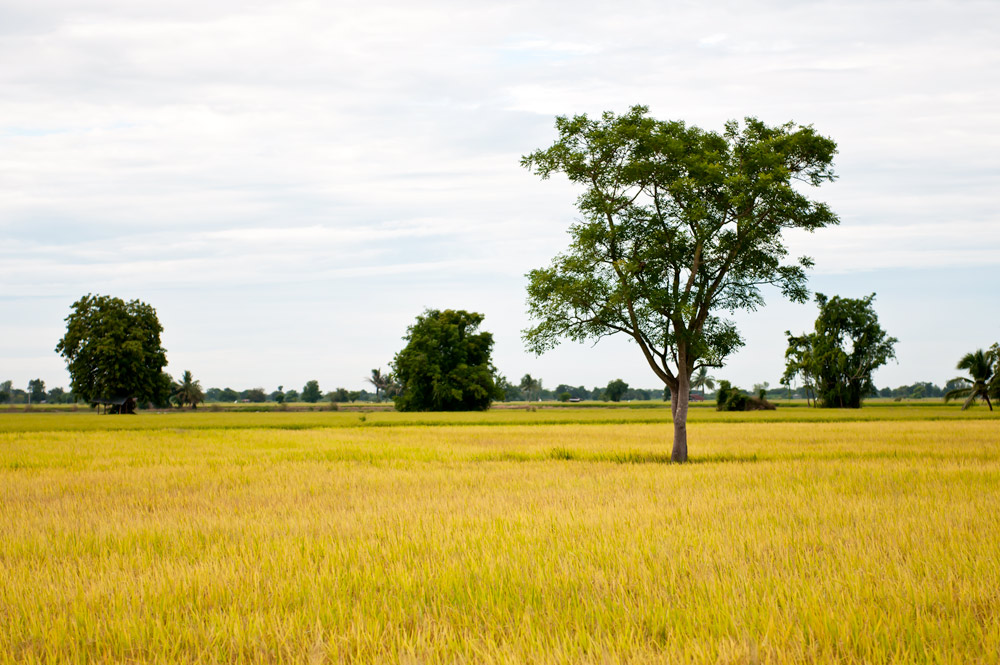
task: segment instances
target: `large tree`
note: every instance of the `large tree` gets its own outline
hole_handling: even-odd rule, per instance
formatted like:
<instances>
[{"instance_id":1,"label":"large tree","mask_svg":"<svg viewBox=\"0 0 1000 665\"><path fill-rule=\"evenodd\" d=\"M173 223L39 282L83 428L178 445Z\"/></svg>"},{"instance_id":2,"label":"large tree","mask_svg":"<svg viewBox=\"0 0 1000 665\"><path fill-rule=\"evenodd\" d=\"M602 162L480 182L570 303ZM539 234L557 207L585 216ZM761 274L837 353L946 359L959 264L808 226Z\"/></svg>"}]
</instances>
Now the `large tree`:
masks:
<instances>
[{"instance_id":1,"label":"large tree","mask_svg":"<svg viewBox=\"0 0 1000 665\"><path fill-rule=\"evenodd\" d=\"M894 346L898 340L890 336L880 326L872 304L875 297L874 293L866 297L855 299L836 296L830 298L818 293L815 298L820 310L812 333L796 336L786 332L789 342L786 358L787 362L784 380L799 372L805 377L807 386L814 384L819 405L828 408L860 408L864 398L876 393L872 377L873 371L895 357Z\"/></svg>"},{"instance_id":2,"label":"large tree","mask_svg":"<svg viewBox=\"0 0 1000 665\"><path fill-rule=\"evenodd\" d=\"M488 409L494 399L503 399L503 393L497 382L497 372L490 359L493 343L492 333L478 330L484 318L481 314L459 310L436 310L430 309L419 316L404 338L408 343L395 357L392 364L393 373L400 385L400 391L394 398L396 408L401 411L460 411Z\"/></svg>"},{"instance_id":3,"label":"large tree","mask_svg":"<svg viewBox=\"0 0 1000 665\"><path fill-rule=\"evenodd\" d=\"M723 132L706 131L679 121L662 121L647 117L647 107L637 106L621 116L606 112L599 120L583 116L556 118L559 137L552 146L523 157L522 164L545 179L558 172L585 189L576 203L582 219L570 227L571 244L550 266L529 273L528 304L536 325L524 332L528 348L540 354L566 338L581 341L622 333L634 341L651 369L670 391L674 426L673 461L687 461L687 412L692 373L702 367L716 367L743 342L734 324L723 315L739 310L753 310L763 305L761 286L773 285L795 302L807 300L805 268L812 264L806 256L789 263L781 232L787 229L815 230L839 221L827 205L810 200L802 191L804 185L816 186L833 179L832 162L837 145L808 126L787 125L769 126L756 119L727 123Z\"/></svg>"},{"instance_id":4,"label":"large tree","mask_svg":"<svg viewBox=\"0 0 1000 665\"><path fill-rule=\"evenodd\" d=\"M166 352L159 341L162 328L154 308L138 300L126 301L116 297L88 294L73 304L71 313L66 319L67 331L54 349L66 359L71 381L71 392L85 401L93 402L103 399L131 396L141 403L168 404L171 385L170 377L162 370L167 363Z\"/></svg>"}]
</instances>

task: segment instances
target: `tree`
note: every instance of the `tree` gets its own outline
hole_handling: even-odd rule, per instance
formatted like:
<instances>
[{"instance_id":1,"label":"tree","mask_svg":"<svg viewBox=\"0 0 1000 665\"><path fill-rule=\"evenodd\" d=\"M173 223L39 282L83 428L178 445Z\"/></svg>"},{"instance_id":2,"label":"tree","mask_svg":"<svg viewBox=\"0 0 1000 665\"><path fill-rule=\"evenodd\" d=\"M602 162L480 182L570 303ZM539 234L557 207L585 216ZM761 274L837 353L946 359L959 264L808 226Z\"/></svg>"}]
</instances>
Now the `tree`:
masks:
<instances>
[{"instance_id":1,"label":"tree","mask_svg":"<svg viewBox=\"0 0 1000 665\"><path fill-rule=\"evenodd\" d=\"M302 402L313 403L317 402L323 397L319 387L318 381L314 380L310 380L305 385L301 394L301 398Z\"/></svg>"},{"instance_id":2,"label":"tree","mask_svg":"<svg viewBox=\"0 0 1000 665\"><path fill-rule=\"evenodd\" d=\"M381 402L381 396L384 396L391 386L393 382L393 378L391 373L387 374L383 374L380 368L371 370L371 376L365 380L375 387L376 402Z\"/></svg>"},{"instance_id":3,"label":"tree","mask_svg":"<svg viewBox=\"0 0 1000 665\"><path fill-rule=\"evenodd\" d=\"M956 369L966 370L971 378L957 377L951 381L957 382L961 381L965 383L960 387L951 389L944 396L945 403L955 399L965 399L962 409L967 409L978 399L984 400L992 412L992 405L990 400L991 384L994 380L994 364L997 360L992 350L984 352L981 348L973 352L965 354L958 363Z\"/></svg>"},{"instance_id":4,"label":"tree","mask_svg":"<svg viewBox=\"0 0 1000 665\"><path fill-rule=\"evenodd\" d=\"M29 402L32 403L41 403L47 400L46 399L45 382L41 379L35 379L33 380L29 380L28 384Z\"/></svg>"},{"instance_id":5,"label":"tree","mask_svg":"<svg viewBox=\"0 0 1000 665\"><path fill-rule=\"evenodd\" d=\"M709 390L714 390L715 386L715 382L714 377L708 375L708 367L702 366L695 375L691 378L691 388L700 388L702 397L704 397L706 388Z\"/></svg>"},{"instance_id":6,"label":"tree","mask_svg":"<svg viewBox=\"0 0 1000 665\"><path fill-rule=\"evenodd\" d=\"M199 381L193 379L193 375L189 370L185 370L180 383L175 386L172 396L180 408L190 403L192 409L196 409L198 403L204 402L205 396Z\"/></svg>"},{"instance_id":7,"label":"tree","mask_svg":"<svg viewBox=\"0 0 1000 665\"><path fill-rule=\"evenodd\" d=\"M161 326L153 307L136 299L128 302L114 297L88 294L73 304L71 313L66 319L67 331L54 349L66 359L71 380L70 387L73 394L90 403L105 398L131 396L141 403L168 404L171 381L163 369L167 363L166 352L160 341Z\"/></svg>"},{"instance_id":8,"label":"tree","mask_svg":"<svg viewBox=\"0 0 1000 665\"><path fill-rule=\"evenodd\" d=\"M785 353L786 368L781 380L782 384L790 387L796 377L801 376L803 383L803 388L807 401L807 405L812 406L815 399L815 387L817 380L813 373L816 366L813 360L812 337L808 334L800 336L793 335L789 330L785 332L788 342L788 346Z\"/></svg>"},{"instance_id":9,"label":"tree","mask_svg":"<svg viewBox=\"0 0 1000 665\"><path fill-rule=\"evenodd\" d=\"M876 393L871 374L895 356L894 346L898 339L889 336L880 326L872 304L875 297L875 293L860 299L843 298L836 296L830 298L818 293L815 298L820 310L812 333L796 336L785 331L790 343L786 355L787 362L784 381L799 372L810 381L814 380L819 405L828 408L860 408L863 398Z\"/></svg>"},{"instance_id":10,"label":"tree","mask_svg":"<svg viewBox=\"0 0 1000 665\"><path fill-rule=\"evenodd\" d=\"M480 314L461 310L437 310L429 309L419 316L404 338L408 343L395 357L392 364L393 371L402 389L393 399L399 411L456 411L488 409L493 399L502 399L503 394L497 384L497 372L490 359L493 342L492 333L478 331L484 317Z\"/></svg>"},{"instance_id":11,"label":"tree","mask_svg":"<svg viewBox=\"0 0 1000 665\"><path fill-rule=\"evenodd\" d=\"M577 203L582 219L570 227L571 245L546 268L529 272L528 305L537 324L523 332L528 348L540 354L567 338L578 342L620 333L634 340L649 366L670 391L674 428L673 461L687 461L687 412L692 373L702 367L716 367L743 342L734 324L721 314L764 305L760 286L774 285L793 301L804 302L807 297L805 269L813 263L806 257L789 264L781 233L786 229L816 230L839 221L826 205L812 201L799 191L799 183L815 186L834 179L832 164L837 145L808 127L785 124L771 128L755 118L727 123L722 134L647 117L647 107L637 106L622 116L606 113L598 120L582 116L556 118L559 139L549 148L525 156L521 163L544 179L558 172L585 188Z\"/></svg>"},{"instance_id":12,"label":"tree","mask_svg":"<svg viewBox=\"0 0 1000 665\"><path fill-rule=\"evenodd\" d=\"M7 380L0 383L0 403L6 403L11 401L12 393L13 389L13 385L11 380Z\"/></svg>"},{"instance_id":13,"label":"tree","mask_svg":"<svg viewBox=\"0 0 1000 665\"><path fill-rule=\"evenodd\" d=\"M46 399L47 402L51 404L58 404L71 403L73 400L71 394L66 393L64 389L60 387L56 387L49 390Z\"/></svg>"},{"instance_id":14,"label":"tree","mask_svg":"<svg viewBox=\"0 0 1000 665\"><path fill-rule=\"evenodd\" d=\"M523 392L527 401L532 401L532 395L540 392L542 388L542 380L533 378L530 374L525 374L518 385Z\"/></svg>"},{"instance_id":15,"label":"tree","mask_svg":"<svg viewBox=\"0 0 1000 665\"><path fill-rule=\"evenodd\" d=\"M300 400L300 394L295 389L291 389L285 393L285 402L296 402Z\"/></svg>"},{"instance_id":16,"label":"tree","mask_svg":"<svg viewBox=\"0 0 1000 665\"><path fill-rule=\"evenodd\" d=\"M628 384L620 379L615 379L608 384L604 391L604 396L612 402L619 402L628 389Z\"/></svg>"}]
</instances>

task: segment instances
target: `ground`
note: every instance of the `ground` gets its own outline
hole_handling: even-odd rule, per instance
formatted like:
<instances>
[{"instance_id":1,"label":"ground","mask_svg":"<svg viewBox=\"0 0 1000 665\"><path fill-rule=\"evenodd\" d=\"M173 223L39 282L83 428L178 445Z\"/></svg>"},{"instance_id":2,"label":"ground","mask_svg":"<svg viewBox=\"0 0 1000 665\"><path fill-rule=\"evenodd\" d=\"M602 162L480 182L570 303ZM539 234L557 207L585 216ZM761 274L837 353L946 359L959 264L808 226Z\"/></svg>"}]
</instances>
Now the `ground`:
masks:
<instances>
[{"instance_id":1,"label":"ground","mask_svg":"<svg viewBox=\"0 0 1000 665\"><path fill-rule=\"evenodd\" d=\"M695 662L995 662L1000 641L1000 418L984 409L889 405L849 412L780 407L775 413L725 414L695 407L689 429L692 464L669 464L671 427L667 408L509 411L476 414L314 413L196 413L103 417L88 414L0 414L0 662Z\"/></svg>"}]
</instances>

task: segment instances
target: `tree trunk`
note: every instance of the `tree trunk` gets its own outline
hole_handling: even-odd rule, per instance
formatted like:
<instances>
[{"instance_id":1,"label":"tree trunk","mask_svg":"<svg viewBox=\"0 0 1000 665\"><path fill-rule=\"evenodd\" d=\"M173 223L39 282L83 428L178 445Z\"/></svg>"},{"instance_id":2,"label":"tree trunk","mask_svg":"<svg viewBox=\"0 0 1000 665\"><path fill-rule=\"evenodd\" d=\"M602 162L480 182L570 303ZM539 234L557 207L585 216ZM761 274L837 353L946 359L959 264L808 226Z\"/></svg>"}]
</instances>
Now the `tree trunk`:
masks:
<instances>
[{"instance_id":1,"label":"tree trunk","mask_svg":"<svg viewBox=\"0 0 1000 665\"><path fill-rule=\"evenodd\" d=\"M672 410L674 430L674 436L671 460L676 463L682 463L688 460L686 423L688 412L690 385L690 378L683 371L679 372L677 390L672 392Z\"/></svg>"}]
</instances>

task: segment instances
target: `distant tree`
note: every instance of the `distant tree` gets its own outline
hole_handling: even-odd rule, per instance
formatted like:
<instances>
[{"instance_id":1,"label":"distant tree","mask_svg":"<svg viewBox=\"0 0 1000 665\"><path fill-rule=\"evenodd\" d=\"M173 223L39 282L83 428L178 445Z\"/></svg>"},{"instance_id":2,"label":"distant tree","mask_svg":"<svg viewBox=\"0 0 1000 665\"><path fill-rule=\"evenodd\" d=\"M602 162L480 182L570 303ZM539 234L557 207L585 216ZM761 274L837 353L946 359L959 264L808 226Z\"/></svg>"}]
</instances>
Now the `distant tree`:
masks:
<instances>
[{"instance_id":1,"label":"distant tree","mask_svg":"<svg viewBox=\"0 0 1000 665\"><path fill-rule=\"evenodd\" d=\"M279 385L276 391L272 392L269 396L269 399L279 404L283 404L285 400L285 394L283 391L283 386Z\"/></svg>"},{"instance_id":2,"label":"distant tree","mask_svg":"<svg viewBox=\"0 0 1000 665\"><path fill-rule=\"evenodd\" d=\"M504 376L498 376L497 381L497 388L503 392L503 396L502 400L506 402L525 399L523 393L519 387L514 385Z\"/></svg>"},{"instance_id":3,"label":"distant tree","mask_svg":"<svg viewBox=\"0 0 1000 665\"><path fill-rule=\"evenodd\" d=\"M220 392L220 401L227 402L238 402L241 398L241 394L231 388L227 387Z\"/></svg>"},{"instance_id":4,"label":"distant tree","mask_svg":"<svg viewBox=\"0 0 1000 665\"><path fill-rule=\"evenodd\" d=\"M604 393L607 399L613 402L619 402L628 389L628 384L620 379L615 379L607 384Z\"/></svg>"},{"instance_id":5,"label":"distant tree","mask_svg":"<svg viewBox=\"0 0 1000 665\"><path fill-rule=\"evenodd\" d=\"M66 393L62 387L56 387L49 390L46 399L47 402L51 404L63 404L73 402L71 393Z\"/></svg>"},{"instance_id":6,"label":"distant tree","mask_svg":"<svg viewBox=\"0 0 1000 665\"><path fill-rule=\"evenodd\" d=\"M252 403L264 403L267 399L267 395L262 387L256 387L243 391L242 398Z\"/></svg>"},{"instance_id":7,"label":"distant tree","mask_svg":"<svg viewBox=\"0 0 1000 665\"><path fill-rule=\"evenodd\" d=\"M134 300L128 302L114 297L88 294L73 304L71 313L66 319L67 331L54 349L66 359L71 381L71 391L85 401L93 402L103 398L133 396L141 403L150 402L159 405L168 404L171 381L163 369L167 363L165 350L160 343L161 326L155 311L150 305Z\"/></svg>"},{"instance_id":8,"label":"distant tree","mask_svg":"<svg viewBox=\"0 0 1000 665\"><path fill-rule=\"evenodd\" d=\"M293 403L300 401L301 397L299 393L295 389L291 389L285 392L285 402Z\"/></svg>"},{"instance_id":9,"label":"distant tree","mask_svg":"<svg viewBox=\"0 0 1000 665\"><path fill-rule=\"evenodd\" d=\"M402 411L455 411L488 409L494 399L501 399L503 394L497 385L497 372L490 359L493 343L492 334L478 329L484 318L481 314L459 310L426 310L408 329L405 346L393 359L393 372L402 388L394 398L396 408Z\"/></svg>"},{"instance_id":10,"label":"distant tree","mask_svg":"<svg viewBox=\"0 0 1000 665\"><path fill-rule=\"evenodd\" d=\"M346 388L339 387L327 395L328 400L334 403L345 403L350 401L350 394Z\"/></svg>"},{"instance_id":11,"label":"distant tree","mask_svg":"<svg viewBox=\"0 0 1000 665\"><path fill-rule=\"evenodd\" d=\"M790 343L785 357L788 363L783 381L798 373L815 380L818 399L821 406L829 408L860 408L863 398L877 393L871 378L873 371L895 357L894 346L898 339L889 336L880 326L872 304L875 294L857 299L834 297L828 298L822 294L815 294L820 310L813 333L797 336L786 333Z\"/></svg>"},{"instance_id":12,"label":"distant tree","mask_svg":"<svg viewBox=\"0 0 1000 665\"><path fill-rule=\"evenodd\" d=\"M992 359L994 368L993 372L993 376L989 385L989 395L995 399L1000 401L1000 343L995 343L990 347L989 356Z\"/></svg>"},{"instance_id":13,"label":"distant tree","mask_svg":"<svg viewBox=\"0 0 1000 665\"><path fill-rule=\"evenodd\" d=\"M722 132L706 131L679 121L661 121L647 116L648 108L637 105L621 116L609 112L594 120L584 115L556 118L557 140L551 147L524 156L521 163L544 179L559 172L584 189L577 204L581 219L570 227L570 248L554 258L550 266L529 273L528 306L536 325L524 332L527 348L540 354L565 339L584 341L622 333L635 342L647 364L674 396L671 403L674 426L672 461L687 461L687 417L691 375L701 367L716 367L744 343L734 323L724 317L735 310L754 310L764 304L762 286L772 285L793 301L804 302L807 297L805 269L813 263L806 257L790 262L782 233L786 230L814 230L839 222L830 208L807 197L803 185L817 186L834 179L832 164L837 144L808 127L789 123L771 127L755 118L728 122Z\"/></svg>"},{"instance_id":14,"label":"distant tree","mask_svg":"<svg viewBox=\"0 0 1000 665\"><path fill-rule=\"evenodd\" d=\"M533 397L537 399L542 388L542 380L533 378L530 374L525 374L520 380L519 387L524 394L527 401L532 401Z\"/></svg>"},{"instance_id":15,"label":"distant tree","mask_svg":"<svg viewBox=\"0 0 1000 665\"><path fill-rule=\"evenodd\" d=\"M352 403L357 401L361 395L361 391L348 391L348 401Z\"/></svg>"},{"instance_id":16,"label":"distant tree","mask_svg":"<svg viewBox=\"0 0 1000 665\"><path fill-rule=\"evenodd\" d=\"M205 395L201 388L200 382L194 379L190 370L184 370L180 383L176 384L172 397L176 404L181 407L189 404L192 409L196 409L198 404L205 401Z\"/></svg>"},{"instance_id":17,"label":"distant tree","mask_svg":"<svg viewBox=\"0 0 1000 665\"><path fill-rule=\"evenodd\" d=\"M28 389L30 403L41 403L46 401L46 394L44 381L40 379L29 380Z\"/></svg>"},{"instance_id":18,"label":"distant tree","mask_svg":"<svg viewBox=\"0 0 1000 665\"><path fill-rule=\"evenodd\" d=\"M11 380L7 380L0 383L0 403L7 403L11 401L13 385Z\"/></svg>"},{"instance_id":19,"label":"distant tree","mask_svg":"<svg viewBox=\"0 0 1000 665\"><path fill-rule=\"evenodd\" d=\"M964 399L963 410L969 408L978 399L985 401L991 411L990 391L991 383L994 379L994 365L995 361L992 351L984 352L981 348L973 352L965 354L958 363L956 368L968 372L971 378L957 377L951 381L966 381L965 386L948 391L944 397L945 403L955 399Z\"/></svg>"},{"instance_id":20,"label":"distant tree","mask_svg":"<svg viewBox=\"0 0 1000 665\"><path fill-rule=\"evenodd\" d=\"M375 387L376 402L380 402L382 397L390 387L393 379L391 374L383 374L380 368L370 370L372 375L365 380Z\"/></svg>"},{"instance_id":21,"label":"distant tree","mask_svg":"<svg viewBox=\"0 0 1000 665\"><path fill-rule=\"evenodd\" d=\"M714 390L715 386L714 377L708 375L708 368L703 366L692 376L691 383L691 388L699 388L703 398L705 394L705 389Z\"/></svg>"},{"instance_id":22,"label":"distant tree","mask_svg":"<svg viewBox=\"0 0 1000 665\"><path fill-rule=\"evenodd\" d=\"M308 403L314 403L319 401L323 397L319 387L318 381L314 380L310 380L305 385L301 394L301 400Z\"/></svg>"}]
</instances>

